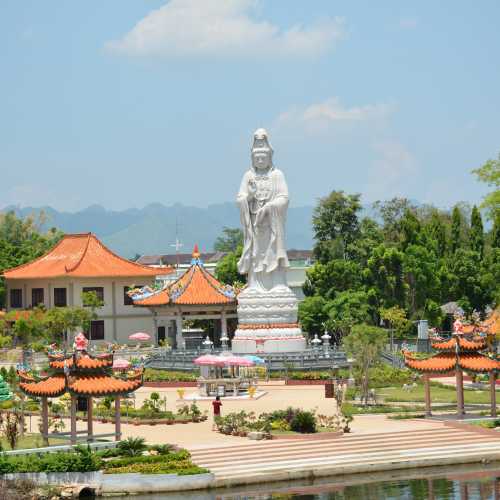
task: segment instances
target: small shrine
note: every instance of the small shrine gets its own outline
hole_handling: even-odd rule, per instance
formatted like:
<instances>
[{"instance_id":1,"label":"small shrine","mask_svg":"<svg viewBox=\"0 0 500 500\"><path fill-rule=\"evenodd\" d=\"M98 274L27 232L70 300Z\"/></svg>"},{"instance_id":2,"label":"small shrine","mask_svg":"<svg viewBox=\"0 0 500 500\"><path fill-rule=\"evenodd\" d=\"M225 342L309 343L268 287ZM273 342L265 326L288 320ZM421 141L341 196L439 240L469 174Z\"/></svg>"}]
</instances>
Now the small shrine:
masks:
<instances>
[{"instance_id":1,"label":"small shrine","mask_svg":"<svg viewBox=\"0 0 500 500\"><path fill-rule=\"evenodd\" d=\"M423 374L425 393L426 416L431 416L430 374L452 374L456 377L457 411L458 418L463 418L465 414L464 399L463 372L484 373L489 374L491 411L491 417L497 417L496 402L496 382L497 372L500 368L500 364L493 349L494 342L488 331L483 337L472 333L466 333L466 329L459 319L454 322L454 332L449 340L437 339L431 343L432 348L439 352L427 358L418 358L413 352L403 350L405 365L409 368Z\"/></svg>"},{"instance_id":2,"label":"small shrine","mask_svg":"<svg viewBox=\"0 0 500 500\"><path fill-rule=\"evenodd\" d=\"M192 255L191 266L175 281L166 285L163 289L156 291L146 287L128 292L135 306L150 309L152 313L156 332L160 323L165 324L174 323L175 336L171 339L174 346L179 349L186 348L186 340L183 336L183 321L199 319L206 320L220 320L221 330L220 342L224 345L229 342L228 319L237 318L236 310L237 302L237 290L220 282L206 270L197 245L195 245Z\"/></svg>"},{"instance_id":3,"label":"small shrine","mask_svg":"<svg viewBox=\"0 0 500 500\"><path fill-rule=\"evenodd\" d=\"M49 352L49 363L50 375L40 378L33 375L24 367L18 369L18 375L20 380L19 387L27 396L41 398L42 437L48 446L49 425L48 399L59 397L67 392L71 395L70 416L70 432L56 435L69 434L71 444L76 444L78 434L84 434L88 442L92 441L97 437L102 437L106 435L95 435L93 431L93 398L111 396L115 398L115 431L112 435L117 440L121 440L121 398L127 394L136 391L143 383L143 367L116 374L113 373L113 352L93 356L87 352L88 341L84 334L80 333L75 337L74 350L71 354ZM87 431L77 431L76 422L77 405L87 410Z\"/></svg>"}]
</instances>

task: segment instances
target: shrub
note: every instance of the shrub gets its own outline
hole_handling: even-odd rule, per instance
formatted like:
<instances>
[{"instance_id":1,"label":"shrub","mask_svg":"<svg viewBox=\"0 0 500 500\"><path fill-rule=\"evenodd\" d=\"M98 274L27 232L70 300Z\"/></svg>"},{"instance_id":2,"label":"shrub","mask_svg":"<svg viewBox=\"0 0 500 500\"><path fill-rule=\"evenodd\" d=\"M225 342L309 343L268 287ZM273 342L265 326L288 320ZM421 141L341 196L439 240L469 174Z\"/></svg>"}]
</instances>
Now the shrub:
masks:
<instances>
[{"instance_id":1,"label":"shrub","mask_svg":"<svg viewBox=\"0 0 500 500\"><path fill-rule=\"evenodd\" d=\"M130 437L125 440L121 441L118 445L118 449L120 450L122 454L127 456L134 457L141 455L147 448L145 443L145 439L140 437Z\"/></svg>"},{"instance_id":2,"label":"shrub","mask_svg":"<svg viewBox=\"0 0 500 500\"><path fill-rule=\"evenodd\" d=\"M198 372L186 372L146 368L144 374L144 381L151 382L167 381L170 382L187 382L196 381L198 377Z\"/></svg>"},{"instance_id":3,"label":"shrub","mask_svg":"<svg viewBox=\"0 0 500 500\"><path fill-rule=\"evenodd\" d=\"M303 433L316 433L316 418L313 412L300 410L302 411L297 412L294 417L290 423L291 430L296 432Z\"/></svg>"}]
</instances>

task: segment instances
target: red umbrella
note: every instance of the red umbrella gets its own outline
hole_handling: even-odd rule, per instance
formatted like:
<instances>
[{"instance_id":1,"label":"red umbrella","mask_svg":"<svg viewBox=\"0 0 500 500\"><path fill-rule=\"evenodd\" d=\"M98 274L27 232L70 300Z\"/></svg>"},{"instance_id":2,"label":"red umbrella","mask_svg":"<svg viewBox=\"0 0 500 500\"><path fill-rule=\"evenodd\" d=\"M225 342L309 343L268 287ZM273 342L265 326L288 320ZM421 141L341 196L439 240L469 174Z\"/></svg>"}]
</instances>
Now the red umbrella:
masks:
<instances>
[{"instance_id":1,"label":"red umbrella","mask_svg":"<svg viewBox=\"0 0 500 500\"><path fill-rule=\"evenodd\" d=\"M118 358L119 359L115 359L113 363L113 369L118 370L126 370L130 367L131 363L127 360Z\"/></svg>"}]
</instances>

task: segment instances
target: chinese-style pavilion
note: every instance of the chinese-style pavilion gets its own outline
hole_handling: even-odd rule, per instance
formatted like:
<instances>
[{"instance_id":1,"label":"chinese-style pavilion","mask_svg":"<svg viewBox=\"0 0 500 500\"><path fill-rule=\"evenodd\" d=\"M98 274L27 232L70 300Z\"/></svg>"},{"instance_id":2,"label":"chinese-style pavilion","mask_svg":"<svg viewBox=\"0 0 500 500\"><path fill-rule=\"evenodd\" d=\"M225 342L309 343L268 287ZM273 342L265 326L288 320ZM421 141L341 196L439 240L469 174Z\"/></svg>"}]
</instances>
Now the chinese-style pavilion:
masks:
<instances>
[{"instance_id":1,"label":"chinese-style pavilion","mask_svg":"<svg viewBox=\"0 0 500 500\"><path fill-rule=\"evenodd\" d=\"M497 372L500 368L500 363L493 354L488 355L481 352L487 349L491 344L487 338L474 336L463 333L463 328L460 322L455 322L455 330L450 339L437 341L430 344L438 353L426 358L418 359L415 354L408 351L403 351L405 365L411 369L423 374L425 393L426 416L431 416L430 374L454 374L456 378L457 408L458 419L465 415L464 405L463 371L478 373L488 373L490 384L491 416L497 417L496 404L496 378Z\"/></svg>"},{"instance_id":2,"label":"chinese-style pavilion","mask_svg":"<svg viewBox=\"0 0 500 500\"><path fill-rule=\"evenodd\" d=\"M95 436L93 432L93 397L115 396L115 439L119 441L121 437L120 402L121 397L138 389L143 384L143 369L131 370L128 375L116 376L112 373L113 361L113 352L95 356L90 355L86 350L88 342L84 335L80 333L75 339L76 349L70 355L58 354L49 354L49 365L51 374L38 380L24 369L18 369L18 375L20 380L19 387L26 394L33 397L41 398L42 435L45 443L48 444L49 431L48 424L48 399L61 396L68 391L71 396L71 403L70 412L71 424L70 439L72 444L77 443L77 436L76 421L77 399L82 398L86 399L87 415L87 441L92 441Z\"/></svg>"},{"instance_id":3,"label":"chinese-style pavilion","mask_svg":"<svg viewBox=\"0 0 500 500\"><path fill-rule=\"evenodd\" d=\"M152 311L155 325L155 331L157 331L159 322L173 323L175 327L175 344L178 349L185 346L182 334L183 319L212 319L221 321L221 338L227 338L228 333L227 324L227 318L237 318L236 309L237 303L235 290L231 286L222 284L206 270L200 257L200 253L196 244L192 254L191 266L176 280L158 291L141 290L131 295L135 306L148 308Z\"/></svg>"}]
</instances>

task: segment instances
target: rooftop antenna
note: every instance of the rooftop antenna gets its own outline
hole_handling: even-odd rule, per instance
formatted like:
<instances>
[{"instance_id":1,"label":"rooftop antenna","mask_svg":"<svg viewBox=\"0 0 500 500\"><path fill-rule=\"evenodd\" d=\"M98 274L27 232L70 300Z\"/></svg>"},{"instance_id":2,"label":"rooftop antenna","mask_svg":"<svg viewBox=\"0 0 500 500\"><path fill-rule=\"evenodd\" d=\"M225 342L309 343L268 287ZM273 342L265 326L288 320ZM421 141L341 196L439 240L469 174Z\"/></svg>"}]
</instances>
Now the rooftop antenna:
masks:
<instances>
[{"instance_id":1,"label":"rooftop antenna","mask_svg":"<svg viewBox=\"0 0 500 500\"><path fill-rule=\"evenodd\" d=\"M178 234L179 234L179 227L178 218L176 218L176 239L175 244L171 244L170 246L175 248L176 252L176 267L179 268L180 264L180 257L179 252L180 254L180 250L184 245L184 244L180 242Z\"/></svg>"}]
</instances>

